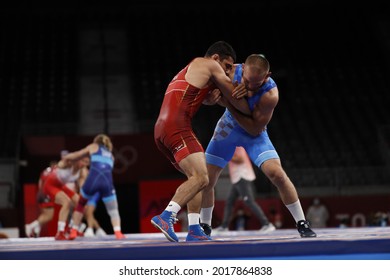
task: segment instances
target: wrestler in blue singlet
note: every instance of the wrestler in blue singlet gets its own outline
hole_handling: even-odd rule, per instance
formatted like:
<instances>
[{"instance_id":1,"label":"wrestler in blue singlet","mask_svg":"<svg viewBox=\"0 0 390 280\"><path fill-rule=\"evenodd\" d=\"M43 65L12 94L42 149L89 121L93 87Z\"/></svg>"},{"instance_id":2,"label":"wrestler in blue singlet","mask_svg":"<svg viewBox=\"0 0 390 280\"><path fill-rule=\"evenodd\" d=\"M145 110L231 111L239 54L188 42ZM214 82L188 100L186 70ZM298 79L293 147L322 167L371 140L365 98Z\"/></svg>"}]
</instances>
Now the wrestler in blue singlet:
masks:
<instances>
[{"instance_id":1,"label":"wrestler in blue singlet","mask_svg":"<svg viewBox=\"0 0 390 280\"><path fill-rule=\"evenodd\" d=\"M101 193L97 192L96 193L89 197L88 200L87 205L92 206L94 206L96 209L99 199L100 201L100 194Z\"/></svg>"},{"instance_id":2,"label":"wrestler in blue singlet","mask_svg":"<svg viewBox=\"0 0 390 280\"><path fill-rule=\"evenodd\" d=\"M251 160L260 168L265 161L271 159L280 159L268 135L267 130L263 131L259 136L253 136L246 132L238 123L231 114L227 108L218 122L214 131L214 135L209 143L205 153L206 157L207 163L224 168L231 159L237 146L241 146L245 148ZM262 96L265 93L276 86L276 83L270 77L253 96L247 98L248 103L251 111L253 111L254 106ZM236 66L233 82L241 83L242 77L242 63Z\"/></svg>"},{"instance_id":3,"label":"wrestler in blue singlet","mask_svg":"<svg viewBox=\"0 0 390 280\"><path fill-rule=\"evenodd\" d=\"M113 157L111 152L104 147L105 146L100 145L98 151L91 155L91 160L90 164L89 173L85 182L81 190L82 196L89 200L93 198L97 193L101 195L103 202L111 199L116 199L115 189L113 183L112 173L114 162Z\"/></svg>"}]
</instances>

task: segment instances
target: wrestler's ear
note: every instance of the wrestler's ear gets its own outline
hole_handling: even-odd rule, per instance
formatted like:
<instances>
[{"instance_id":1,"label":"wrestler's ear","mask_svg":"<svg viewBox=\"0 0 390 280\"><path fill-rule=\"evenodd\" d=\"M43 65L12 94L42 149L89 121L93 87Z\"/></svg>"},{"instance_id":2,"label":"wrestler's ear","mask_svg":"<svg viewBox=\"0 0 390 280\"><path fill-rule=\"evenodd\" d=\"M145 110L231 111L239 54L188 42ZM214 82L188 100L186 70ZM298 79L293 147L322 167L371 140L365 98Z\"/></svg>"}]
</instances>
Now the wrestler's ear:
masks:
<instances>
[{"instance_id":1,"label":"wrestler's ear","mask_svg":"<svg viewBox=\"0 0 390 280\"><path fill-rule=\"evenodd\" d=\"M211 57L212 59L217 61L218 59L219 61L219 55L217 54L213 54Z\"/></svg>"}]
</instances>

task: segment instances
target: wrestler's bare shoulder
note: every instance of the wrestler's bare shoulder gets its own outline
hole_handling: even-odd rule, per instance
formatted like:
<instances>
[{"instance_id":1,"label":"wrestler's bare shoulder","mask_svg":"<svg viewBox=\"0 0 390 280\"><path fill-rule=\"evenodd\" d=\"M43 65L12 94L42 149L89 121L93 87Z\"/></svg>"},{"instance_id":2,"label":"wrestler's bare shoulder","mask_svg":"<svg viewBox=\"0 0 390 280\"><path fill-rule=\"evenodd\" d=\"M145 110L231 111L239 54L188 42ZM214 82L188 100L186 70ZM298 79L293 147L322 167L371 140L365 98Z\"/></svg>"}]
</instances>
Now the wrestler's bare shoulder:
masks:
<instances>
[{"instance_id":1,"label":"wrestler's bare shoulder","mask_svg":"<svg viewBox=\"0 0 390 280\"><path fill-rule=\"evenodd\" d=\"M200 67L205 68L209 68L213 67L218 66L218 62L215 60L210 58L200 57L196 57L190 64L190 68L196 68Z\"/></svg>"}]
</instances>

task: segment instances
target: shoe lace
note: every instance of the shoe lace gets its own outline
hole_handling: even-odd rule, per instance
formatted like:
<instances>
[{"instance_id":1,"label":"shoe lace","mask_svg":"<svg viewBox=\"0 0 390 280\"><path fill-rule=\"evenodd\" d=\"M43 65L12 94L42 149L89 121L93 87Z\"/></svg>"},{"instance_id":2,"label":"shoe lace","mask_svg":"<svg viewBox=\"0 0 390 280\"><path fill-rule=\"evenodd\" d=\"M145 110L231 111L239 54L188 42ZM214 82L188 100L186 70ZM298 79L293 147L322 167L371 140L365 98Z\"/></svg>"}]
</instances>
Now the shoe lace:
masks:
<instances>
[{"instance_id":1,"label":"shoe lace","mask_svg":"<svg viewBox=\"0 0 390 280\"><path fill-rule=\"evenodd\" d=\"M302 222L301 221L299 225L302 229L302 227L305 229L309 229L309 222L307 221L303 221Z\"/></svg>"},{"instance_id":2,"label":"shoe lace","mask_svg":"<svg viewBox=\"0 0 390 280\"><path fill-rule=\"evenodd\" d=\"M176 213L172 213L169 219L170 226L174 226L172 225L175 224L180 220L177 218L177 214Z\"/></svg>"}]
</instances>

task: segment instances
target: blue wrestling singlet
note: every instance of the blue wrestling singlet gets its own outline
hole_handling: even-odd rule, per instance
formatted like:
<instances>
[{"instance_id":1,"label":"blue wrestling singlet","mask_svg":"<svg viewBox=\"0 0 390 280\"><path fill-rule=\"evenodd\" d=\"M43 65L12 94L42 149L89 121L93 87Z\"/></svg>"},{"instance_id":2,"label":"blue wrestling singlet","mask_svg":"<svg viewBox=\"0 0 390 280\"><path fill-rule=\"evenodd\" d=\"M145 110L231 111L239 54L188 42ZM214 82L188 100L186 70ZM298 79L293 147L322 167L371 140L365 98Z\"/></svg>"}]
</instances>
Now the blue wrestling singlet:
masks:
<instances>
[{"instance_id":1,"label":"blue wrestling singlet","mask_svg":"<svg viewBox=\"0 0 390 280\"><path fill-rule=\"evenodd\" d=\"M99 146L99 148L97 152L91 155L91 161L88 175L86 180L81 190L82 196L89 200L93 198L98 192L104 201L115 197L115 187L114 189L112 174L114 162L113 158L112 153L103 146Z\"/></svg>"},{"instance_id":2,"label":"blue wrestling singlet","mask_svg":"<svg viewBox=\"0 0 390 280\"><path fill-rule=\"evenodd\" d=\"M231 159L237 146L241 146L244 147L250 158L259 168L267 159L278 159L279 157L268 135L267 130L263 131L259 136L253 136L246 132L237 122L231 114L227 108L218 122L214 131L214 135L209 143L205 153L207 163L224 168ZM247 98L250 110L253 111L255 105L264 93L277 86L276 85L272 78L269 78L253 96ZM236 68L233 82L237 81L241 84L242 74L242 64L238 64Z\"/></svg>"}]
</instances>

